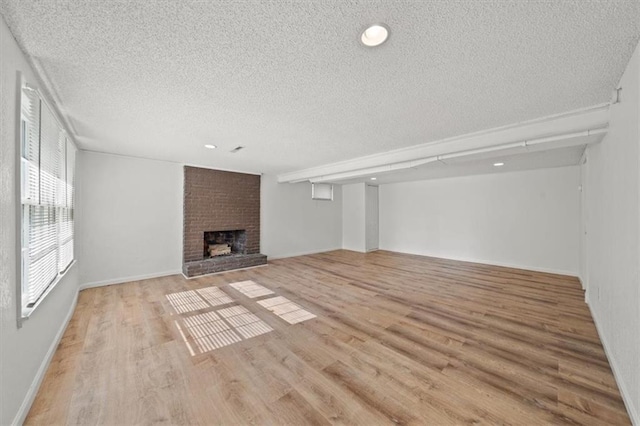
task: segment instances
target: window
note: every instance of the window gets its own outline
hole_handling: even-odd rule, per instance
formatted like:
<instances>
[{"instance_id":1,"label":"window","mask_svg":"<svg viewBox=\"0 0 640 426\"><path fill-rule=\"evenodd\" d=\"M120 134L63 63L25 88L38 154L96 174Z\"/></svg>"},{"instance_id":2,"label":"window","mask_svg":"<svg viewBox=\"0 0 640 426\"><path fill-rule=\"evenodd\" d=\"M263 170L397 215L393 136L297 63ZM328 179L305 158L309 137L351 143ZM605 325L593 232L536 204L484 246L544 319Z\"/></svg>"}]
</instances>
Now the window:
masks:
<instances>
[{"instance_id":1,"label":"window","mask_svg":"<svg viewBox=\"0 0 640 426\"><path fill-rule=\"evenodd\" d=\"M27 317L72 263L74 258L74 168L76 149L59 124L51 110L40 98L37 91L24 87L21 94L21 162L21 196L22 218L21 224L22 294L22 316Z\"/></svg>"},{"instance_id":2,"label":"window","mask_svg":"<svg viewBox=\"0 0 640 426\"><path fill-rule=\"evenodd\" d=\"M312 200L320 200L333 201L333 185L325 183L312 183Z\"/></svg>"}]
</instances>

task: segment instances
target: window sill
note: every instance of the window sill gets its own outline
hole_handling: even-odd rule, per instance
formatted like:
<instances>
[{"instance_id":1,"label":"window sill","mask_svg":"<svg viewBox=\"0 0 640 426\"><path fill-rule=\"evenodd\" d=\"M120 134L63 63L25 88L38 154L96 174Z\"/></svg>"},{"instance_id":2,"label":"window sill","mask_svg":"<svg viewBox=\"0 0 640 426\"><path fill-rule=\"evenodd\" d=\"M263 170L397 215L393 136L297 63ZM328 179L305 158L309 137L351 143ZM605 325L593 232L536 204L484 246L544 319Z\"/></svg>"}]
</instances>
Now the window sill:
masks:
<instances>
[{"instance_id":1,"label":"window sill","mask_svg":"<svg viewBox=\"0 0 640 426\"><path fill-rule=\"evenodd\" d=\"M27 308L22 307L21 311L21 315L19 319L19 323L26 321L46 298L51 291L57 286L59 282L63 280L64 278L75 265L77 261L74 259L64 271L58 275L54 282L50 284L35 304L34 306Z\"/></svg>"}]
</instances>

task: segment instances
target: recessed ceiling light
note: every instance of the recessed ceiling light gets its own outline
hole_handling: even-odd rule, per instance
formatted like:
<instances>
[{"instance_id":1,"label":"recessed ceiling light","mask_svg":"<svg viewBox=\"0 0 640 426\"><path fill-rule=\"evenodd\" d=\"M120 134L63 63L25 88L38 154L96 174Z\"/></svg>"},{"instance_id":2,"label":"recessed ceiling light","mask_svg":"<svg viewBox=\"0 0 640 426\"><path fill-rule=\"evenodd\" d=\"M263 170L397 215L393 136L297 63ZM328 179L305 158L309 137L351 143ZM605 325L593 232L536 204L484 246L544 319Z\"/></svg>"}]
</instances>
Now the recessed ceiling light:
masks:
<instances>
[{"instance_id":1,"label":"recessed ceiling light","mask_svg":"<svg viewBox=\"0 0 640 426\"><path fill-rule=\"evenodd\" d=\"M369 179L373 180L377 180L377 178L376 177L372 177Z\"/></svg>"},{"instance_id":2,"label":"recessed ceiling light","mask_svg":"<svg viewBox=\"0 0 640 426\"><path fill-rule=\"evenodd\" d=\"M496 162L498 163L494 163L493 166L498 167L504 166L505 163L501 162Z\"/></svg>"},{"instance_id":3,"label":"recessed ceiling light","mask_svg":"<svg viewBox=\"0 0 640 426\"><path fill-rule=\"evenodd\" d=\"M361 35L361 41L365 46L372 47L379 46L387 40L389 34L389 30L387 26L383 24L375 24L368 27Z\"/></svg>"},{"instance_id":4,"label":"recessed ceiling light","mask_svg":"<svg viewBox=\"0 0 640 426\"><path fill-rule=\"evenodd\" d=\"M218 147L215 145L210 144L206 144L205 146L204 144L204 147L210 149L214 149Z\"/></svg>"}]
</instances>

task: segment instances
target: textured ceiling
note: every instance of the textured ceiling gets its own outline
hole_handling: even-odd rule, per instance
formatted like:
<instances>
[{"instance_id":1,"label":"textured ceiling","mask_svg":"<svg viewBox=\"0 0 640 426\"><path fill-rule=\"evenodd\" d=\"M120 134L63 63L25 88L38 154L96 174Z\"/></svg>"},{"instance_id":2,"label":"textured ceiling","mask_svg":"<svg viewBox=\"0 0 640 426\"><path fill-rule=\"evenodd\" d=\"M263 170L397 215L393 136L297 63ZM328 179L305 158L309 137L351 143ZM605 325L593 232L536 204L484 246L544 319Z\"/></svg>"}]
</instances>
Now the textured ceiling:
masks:
<instances>
[{"instance_id":1,"label":"textured ceiling","mask_svg":"<svg viewBox=\"0 0 640 426\"><path fill-rule=\"evenodd\" d=\"M640 36L640 1L304 1L288 2L246 1L60 1L0 0L0 9L14 35L48 83L77 134L80 148L236 170L279 173L348 159L584 107L608 101ZM365 48L358 43L359 32L369 23L384 22L392 29L388 42L378 48ZM234 155L228 152L239 144L247 148ZM202 148L207 142L220 146L216 151Z\"/></svg>"}]
</instances>

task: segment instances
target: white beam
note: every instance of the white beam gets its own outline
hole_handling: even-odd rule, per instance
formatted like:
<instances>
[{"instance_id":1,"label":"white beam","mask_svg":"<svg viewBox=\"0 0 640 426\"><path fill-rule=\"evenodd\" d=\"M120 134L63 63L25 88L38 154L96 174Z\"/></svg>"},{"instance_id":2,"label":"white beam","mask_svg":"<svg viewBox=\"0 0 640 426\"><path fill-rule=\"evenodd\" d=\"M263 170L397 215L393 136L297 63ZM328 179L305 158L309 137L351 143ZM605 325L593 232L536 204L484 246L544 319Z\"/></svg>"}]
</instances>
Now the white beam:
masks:
<instances>
[{"instance_id":1,"label":"white beam","mask_svg":"<svg viewBox=\"0 0 640 426\"><path fill-rule=\"evenodd\" d=\"M411 162L428 162L435 158L449 156L465 152L499 150L506 146L513 148L520 144L530 145L534 139L548 145L550 150L555 142L567 139L567 135L575 134L593 141L593 131L606 131L609 117L609 103L569 112L474 133L358 158L350 160L307 169L280 174L278 178L279 183L310 181L326 181L337 180L335 176L339 175L341 179L362 176L369 174L415 167Z\"/></svg>"}]
</instances>

